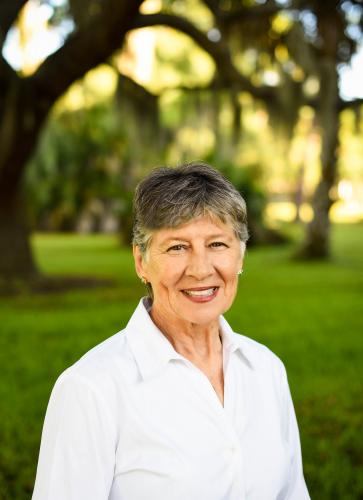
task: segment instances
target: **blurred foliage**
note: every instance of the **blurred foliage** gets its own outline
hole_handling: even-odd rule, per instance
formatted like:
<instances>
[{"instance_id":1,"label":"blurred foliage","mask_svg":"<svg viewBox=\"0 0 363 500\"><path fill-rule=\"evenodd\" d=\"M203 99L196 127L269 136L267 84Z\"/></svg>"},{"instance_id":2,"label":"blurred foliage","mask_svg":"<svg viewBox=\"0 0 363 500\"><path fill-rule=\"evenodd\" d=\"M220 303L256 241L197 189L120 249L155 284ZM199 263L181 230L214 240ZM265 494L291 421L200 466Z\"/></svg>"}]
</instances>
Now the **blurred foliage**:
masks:
<instances>
[{"instance_id":1,"label":"blurred foliage","mask_svg":"<svg viewBox=\"0 0 363 500\"><path fill-rule=\"evenodd\" d=\"M29 209L35 229L49 231L104 231L106 220L114 219L113 227L118 223L122 241L129 244L132 224L132 199L135 185L147 168L153 166L156 159L162 162L167 131L166 127L160 132L158 124L158 102L131 81L119 75L117 87L111 97L105 98L96 97L90 87L90 82L75 86L51 115L37 150L27 170L25 182L27 192Z\"/></svg>"},{"instance_id":2,"label":"blurred foliage","mask_svg":"<svg viewBox=\"0 0 363 500\"><path fill-rule=\"evenodd\" d=\"M314 111L310 108L301 108L291 141L273 131L264 107L240 93L236 96L241 107L235 108L235 97L228 92L200 91L191 92L173 91L165 92L159 97L149 93L129 79L119 75L104 96L95 94L95 87L108 81L102 74L111 70L105 66L98 73L71 89L59 104L51 116L26 176L29 205L34 227L43 230L105 230L105 221L111 218L119 222L123 242L129 242L132 222L132 192L138 180L154 166L201 158L223 171L245 196L249 210L251 243L280 242L282 238L266 226L266 205L273 199L290 201L297 204L309 199L318 176L319 138L314 128ZM361 155L361 122L357 129L354 112L347 110L342 115L340 169L345 178L359 185L363 178ZM89 221L82 225L82 220Z\"/></svg>"},{"instance_id":3,"label":"blurred foliage","mask_svg":"<svg viewBox=\"0 0 363 500\"><path fill-rule=\"evenodd\" d=\"M119 223L123 242L129 244L132 224L132 203L133 189L140 178L151 167L165 163L177 163L199 157L214 165L230 178L246 199L249 209L249 221L252 244L282 241L275 232L266 229L264 215L267 199L264 180L264 162L262 158L255 158L256 163L247 164L245 154L238 160L238 149L253 151L256 138L253 131L247 128L241 137L234 139L231 100L229 93L219 94L217 108L215 93L181 93L169 101L158 99L124 76L119 76L115 91L109 97L95 98L91 79L71 90L52 114L27 173L26 179L29 207L35 229L49 231L69 231L76 230L105 231L105 221L113 218ZM231 157L236 157L236 163L231 162ZM95 74L96 82L101 75Z\"/></svg>"},{"instance_id":4,"label":"blurred foliage","mask_svg":"<svg viewBox=\"0 0 363 500\"><path fill-rule=\"evenodd\" d=\"M207 159L235 182L247 198L252 226L252 237L259 241L268 240L264 217L266 202L281 194L299 206L304 201L309 201L319 178L319 160L322 138L317 119L316 104L319 100L321 60L328 46L323 45L333 36L339 39L336 65L349 61L361 39L362 7L355 2L309 2L294 6L288 1L279 3L249 0L239 1L162 0L144 2L142 9L151 13L159 11L188 19L212 40L224 40L229 46L232 59L238 69L256 88L271 89L271 97L260 101L245 92L239 83L223 85L223 69L185 33L162 26L130 32L123 49L110 60L118 84L106 96L86 96L77 110L69 105L71 93L88 93L90 75L70 89L50 118L38 151L32 161L27 176L30 209L35 227L45 229L70 230L80 227L79 219L88 214L91 230L102 230L107 213L122 220L123 241L128 241L131 212L130 194L138 179L153 166L168 163L174 164L197 158ZM86 24L101 8L101 2L80 0L61 1L41 0L54 10L49 22L57 30L69 32ZM343 117L341 138L345 141L341 149L340 164L345 177L362 182L359 142L361 138L360 116L357 111L355 123L359 130L353 131L349 119ZM311 99L311 107L302 106ZM350 134L356 134L354 145ZM250 16L246 9L257 13Z\"/></svg>"},{"instance_id":5,"label":"blurred foliage","mask_svg":"<svg viewBox=\"0 0 363 500\"><path fill-rule=\"evenodd\" d=\"M218 158L218 152L207 156L206 161L214 165L218 165L218 169L229 179L241 194L246 201L248 213L249 246L265 244L282 243L287 241L287 237L272 229L267 227L264 216L267 200L266 194L262 187L262 174L260 165L250 165L240 168L227 160Z\"/></svg>"},{"instance_id":6,"label":"blurred foliage","mask_svg":"<svg viewBox=\"0 0 363 500\"><path fill-rule=\"evenodd\" d=\"M120 183L123 165L121 161L127 154L128 144L125 129L121 126L119 117L110 104L106 102L76 111L65 111L51 117L38 150L27 172L27 184L30 208L37 228L47 230L76 230L77 217L96 199L105 202L116 198L121 194Z\"/></svg>"}]
</instances>

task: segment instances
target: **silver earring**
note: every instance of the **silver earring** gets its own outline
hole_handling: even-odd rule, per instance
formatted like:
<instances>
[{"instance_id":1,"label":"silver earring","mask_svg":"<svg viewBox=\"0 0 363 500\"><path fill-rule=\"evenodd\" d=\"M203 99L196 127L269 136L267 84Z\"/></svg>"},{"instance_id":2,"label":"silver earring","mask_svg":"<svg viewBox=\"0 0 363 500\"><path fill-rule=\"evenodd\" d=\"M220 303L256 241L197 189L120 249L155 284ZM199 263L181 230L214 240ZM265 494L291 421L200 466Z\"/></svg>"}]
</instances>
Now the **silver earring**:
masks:
<instances>
[{"instance_id":1,"label":"silver earring","mask_svg":"<svg viewBox=\"0 0 363 500\"><path fill-rule=\"evenodd\" d=\"M142 276L141 278L140 276L140 279L145 286L147 282L146 278Z\"/></svg>"},{"instance_id":2,"label":"silver earring","mask_svg":"<svg viewBox=\"0 0 363 500\"><path fill-rule=\"evenodd\" d=\"M237 275L241 275L243 273L243 269L240 269L237 273Z\"/></svg>"}]
</instances>

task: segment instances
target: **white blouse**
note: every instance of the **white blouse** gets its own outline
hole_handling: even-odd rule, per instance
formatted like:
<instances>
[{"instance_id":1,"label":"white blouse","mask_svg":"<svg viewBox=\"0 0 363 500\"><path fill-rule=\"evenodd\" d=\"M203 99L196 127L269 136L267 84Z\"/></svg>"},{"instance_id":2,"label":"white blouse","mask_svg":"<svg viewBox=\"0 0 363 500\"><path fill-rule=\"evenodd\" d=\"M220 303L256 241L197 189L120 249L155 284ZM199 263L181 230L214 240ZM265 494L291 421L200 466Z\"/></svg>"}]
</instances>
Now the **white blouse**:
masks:
<instances>
[{"instance_id":1,"label":"white blouse","mask_svg":"<svg viewBox=\"0 0 363 500\"><path fill-rule=\"evenodd\" d=\"M220 402L207 377L189 361L175 351L171 344L152 322L147 310L148 302L145 298L137 307L126 328L91 350L59 377L52 392L45 419L33 500L308 500L309 496L303 476L299 435L284 366L280 360L264 346L233 332L224 318L220 319L224 360L224 407Z\"/></svg>"}]
</instances>

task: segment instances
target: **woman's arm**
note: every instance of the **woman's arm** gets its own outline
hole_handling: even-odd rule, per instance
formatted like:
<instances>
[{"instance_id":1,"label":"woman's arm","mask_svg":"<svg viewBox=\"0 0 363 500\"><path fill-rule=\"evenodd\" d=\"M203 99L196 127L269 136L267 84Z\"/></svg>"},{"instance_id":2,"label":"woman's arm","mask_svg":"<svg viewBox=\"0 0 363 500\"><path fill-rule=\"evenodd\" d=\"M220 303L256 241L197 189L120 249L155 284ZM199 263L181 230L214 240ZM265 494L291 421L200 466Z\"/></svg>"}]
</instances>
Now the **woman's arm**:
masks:
<instances>
[{"instance_id":1,"label":"woman's arm","mask_svg":"<svg viewBox=\"0 0 363 500\"><path fill-rule=\"evenodd\" d=\"M85 378L69 369L60 376L53 389L47 410L43 429L37 474L32 500L73 500L88 499L107 500L113 480L115 458L116 436L115 426L108 407L102 397Z\"/></svg>"}]
</instances>

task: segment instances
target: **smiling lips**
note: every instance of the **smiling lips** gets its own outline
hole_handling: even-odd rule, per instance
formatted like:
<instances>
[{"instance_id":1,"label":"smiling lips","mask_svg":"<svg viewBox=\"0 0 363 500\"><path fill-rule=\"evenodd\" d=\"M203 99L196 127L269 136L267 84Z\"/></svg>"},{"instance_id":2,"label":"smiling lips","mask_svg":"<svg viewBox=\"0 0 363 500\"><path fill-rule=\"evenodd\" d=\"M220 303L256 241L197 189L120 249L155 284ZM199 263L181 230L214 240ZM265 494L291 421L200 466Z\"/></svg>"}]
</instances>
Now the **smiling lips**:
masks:
<instances>
[{"instance_id":1,"label":"smiling lips","mask_svg":"<svg viewBox=\"0 0 363 500\"><path fill-rule=\"evenodd\" d=\"M184 295L191 301L199 303L204 302L208 302L214 299L218 292L219 287L197 287L199 288L194 288L181 290Z\"/></svg>"}]
</instances>

